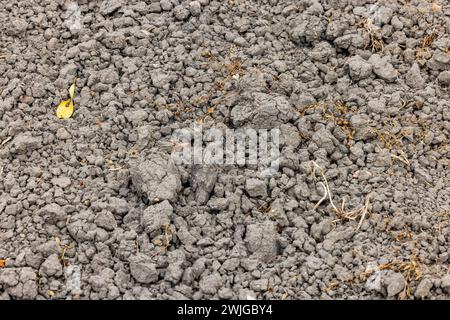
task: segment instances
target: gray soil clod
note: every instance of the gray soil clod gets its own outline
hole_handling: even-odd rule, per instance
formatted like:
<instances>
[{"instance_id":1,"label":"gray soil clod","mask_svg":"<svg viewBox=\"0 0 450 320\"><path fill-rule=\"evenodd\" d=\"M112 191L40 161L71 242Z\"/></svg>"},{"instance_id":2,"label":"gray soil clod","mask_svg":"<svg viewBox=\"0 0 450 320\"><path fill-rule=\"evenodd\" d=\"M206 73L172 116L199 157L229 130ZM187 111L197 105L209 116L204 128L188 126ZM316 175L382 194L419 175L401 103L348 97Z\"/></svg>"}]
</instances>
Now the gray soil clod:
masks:
<instances>
[{"instance_id":1,"label":"gray soil clod","mask_svg":"<svg viewBox=\"0 0 450 320\"><path fill-rule=\"evenodd\" d=\"M38 1L2 1L0 11L0 109L0 299L438 299L450 299L450 2L443 0L379 1L367 0L328 1L322 0L162 0ZM170 154L185 148L172 139L175 130L192 128L201 123L204 128L233 129L280 129L280 168L270 175L251 164L212 166L178 164ZM76 80L74 116L65 120L56 118L56 105L68 97L68 87Z\"/></svg>"}]
</instances>

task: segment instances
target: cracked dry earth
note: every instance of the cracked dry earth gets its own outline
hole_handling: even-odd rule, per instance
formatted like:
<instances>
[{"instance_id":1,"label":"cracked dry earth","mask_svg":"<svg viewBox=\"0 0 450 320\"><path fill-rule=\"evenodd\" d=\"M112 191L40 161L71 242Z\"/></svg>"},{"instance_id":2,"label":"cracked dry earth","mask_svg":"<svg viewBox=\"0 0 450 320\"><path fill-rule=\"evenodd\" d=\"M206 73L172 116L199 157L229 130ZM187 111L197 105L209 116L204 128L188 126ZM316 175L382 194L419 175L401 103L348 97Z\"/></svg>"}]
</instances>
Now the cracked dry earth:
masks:
<instances>
[{"instance_id":1,"label":"cracked dry earth","mask_svg":"<svg viewBox=\"0 0 450 320\"><path fill-rule=\"evenodd\" d=\"M444 0L296 0L200 0L12 1L0 0L0 299L448 299L450 290L449 249L450 228L449 141L450 119L450 4ZM192 127L197 122L206 127L280 129L280 170L269 178L253 167L177 166L171 160L173 130ZM75 112L69 120L57 119L55 110L76 77Z\"/></svg>"}]
</instances>

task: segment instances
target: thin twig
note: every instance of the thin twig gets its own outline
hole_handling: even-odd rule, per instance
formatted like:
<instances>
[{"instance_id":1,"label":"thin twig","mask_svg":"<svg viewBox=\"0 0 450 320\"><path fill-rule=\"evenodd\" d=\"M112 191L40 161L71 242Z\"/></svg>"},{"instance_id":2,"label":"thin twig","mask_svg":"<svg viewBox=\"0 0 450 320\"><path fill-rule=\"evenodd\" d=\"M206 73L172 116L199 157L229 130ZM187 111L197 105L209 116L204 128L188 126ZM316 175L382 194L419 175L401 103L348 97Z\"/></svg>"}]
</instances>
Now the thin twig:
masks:
<instances>
[{"instance_id":1,"label":"thin twig","mask_svg":"<svg viewBox=\"0 0 450 320\"><path fill-rule=\"evenodd\" d=\"M366 215L368 211L369 201L369 194L366 198L366 200L365 204L363 208L363 212L361 216L361 218L355 231L356 233L359 230L362 225L363 222Z\"/></svg>"},{"instance_id":2,"label":"thin twig","mask_svg":"<svg viewBox=\"0 0 450 320\"><path fill-rule=\"evenodd\" d=\"M10 137L7 138L3 141L1 143L2 146L12 139L11 135Z\"/></svg>"},{"instance_id":3,"label":"thin twig","mask_svg":"<svg viewBox=\"0 0 450 320\"><path fill-rule=\"evenodd\" d=\"M320 184L322 187L324 191L324 195L323 196L314 207L313 210L316 210L321 203L327 198L328 194L327 190L325 186L321 181Z\"/></svg>"},{"instance_id":4,"label":"thin twig","mask_svg":"<svg viewBox=\"0 0 450 320\"><path fill-rule=\"evenodd\" d=\"M321 175L324 180L327 193L331 204L333 208L336 212L340 212L339 211L334 204L329 186L326 178L323 172L323 169L314 161L312 161L314 165L320 169L320 171Z\"/></svg>"},{"instance_id":5,"label":"thin twig","mask_svg":"<svg viewBox=\"0 0 450 320\"><path fill-rule=\"evenodd\" d=\"M345 197L342 201L341 208L337 208L332 200L332 196L330 188L328 182L322 169L315 161L312 161L315 167L319 168L321 173L324 183L320 182L320 184L324 190L324 194L317 204L314 206L314 210L328 197L331 204L335 212L339 219L355 220L360 216L360 220L356 229L357 232L360 228L368 212L370 196L368 195L366 198L364 206L350 211L345 211Z\"/></svg>"},{"instance_id":6,"label":"thin twig","mask_svg":"<svg viewBox=\"0 0 450 320\"><path fill-rule=\"evenodd\" d=\"M409 161L405 158L407 157L401 156L399 156L391 154L391 157L400 161L408 166L410 165Z\"/></svg>"}]
</instances>

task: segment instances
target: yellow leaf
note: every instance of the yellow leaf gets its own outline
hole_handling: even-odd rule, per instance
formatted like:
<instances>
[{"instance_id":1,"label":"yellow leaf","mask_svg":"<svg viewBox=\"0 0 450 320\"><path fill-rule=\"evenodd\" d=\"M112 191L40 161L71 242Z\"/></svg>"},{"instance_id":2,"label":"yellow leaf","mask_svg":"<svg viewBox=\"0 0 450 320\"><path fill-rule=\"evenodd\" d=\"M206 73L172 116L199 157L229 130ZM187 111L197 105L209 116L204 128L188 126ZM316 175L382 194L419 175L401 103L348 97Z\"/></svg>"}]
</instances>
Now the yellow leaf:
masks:
<instances>
[{"instance_id":1,"label":"yellow leaf","mask_svg":"<svg viewBox=\"0 0 450 320\"><path fill-rule=\"evenodd\" d=\"M0 268L3 268L5 265L5 260L1 259L0 260Z\"/></svg>"},{"instance_id":2,"label":"yellow leaf","mask_svg":"<svg viewBox=\"0 0 450 320\"><path fill-rule=\"evenodd\" d=\"M71 100L75 99L74 98L75 88L75 82L70 86L69 91L69 92Z\"/></svg>"},{"instance_id":3,"label":"yellow leaf","mask_svg":"<svg viewBox=\"0 0 450 320\"><path fill-rule=\"evenodd\" d=\"M58 118L62 119L66 119L71 117L73 113L74 109L73 99L69 99L63 101L58 105L56 113Z\"/></svg>"}]
</instances>

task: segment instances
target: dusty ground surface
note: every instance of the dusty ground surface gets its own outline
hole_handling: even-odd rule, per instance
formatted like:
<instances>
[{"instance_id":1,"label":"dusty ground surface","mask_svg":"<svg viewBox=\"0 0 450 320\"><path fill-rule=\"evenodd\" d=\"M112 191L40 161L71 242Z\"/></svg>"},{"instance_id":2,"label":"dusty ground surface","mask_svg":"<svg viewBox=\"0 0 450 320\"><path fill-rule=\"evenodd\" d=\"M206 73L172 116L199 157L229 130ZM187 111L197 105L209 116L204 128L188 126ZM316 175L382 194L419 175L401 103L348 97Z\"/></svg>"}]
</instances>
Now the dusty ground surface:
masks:
<instances>
[{"instance_id":1,"label":"dusty ground surface","mask_svg":"<svg viewBox=\"0 0 450 320\"><path fill-rule=\"evenodd\" d=\"M1 0L0 18L0 299L212 299L448 299L450 290L449 250L450 230L449 140L450 120L450 6L447 1L300 0L158 1L62 1ZM279 128L281 132L281 164L279 172L268 179L251 167L174 166L170 161L172 131L201 122L206 126ZM55 109L76 77L75 114L68 120L57 119Z\"/></svg>"}]
</instances>

